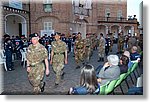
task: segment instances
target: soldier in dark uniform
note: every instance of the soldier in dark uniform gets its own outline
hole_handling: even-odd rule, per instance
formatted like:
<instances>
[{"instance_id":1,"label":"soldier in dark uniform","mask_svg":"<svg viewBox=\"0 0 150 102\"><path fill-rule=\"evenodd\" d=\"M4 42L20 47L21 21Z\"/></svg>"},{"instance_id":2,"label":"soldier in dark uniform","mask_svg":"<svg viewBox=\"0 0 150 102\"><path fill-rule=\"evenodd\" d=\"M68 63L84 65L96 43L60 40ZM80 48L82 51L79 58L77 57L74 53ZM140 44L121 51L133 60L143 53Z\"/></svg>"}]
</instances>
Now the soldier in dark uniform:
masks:
<instances>
[{"instance_id":1,"label":"soldier in dark uniform","mask_svg":"<svg viewBox=\"0 0 150 102\"><path fill-rule=\"evenodd\" d=\"M24 48L23 47L23 43L19 36L16 36L15 43L15 51L17 58L17 59L21 59L21 54L20 49Z\"/></svg>"},{"instance_id":2,"label":"soldier in dark uniform","mask_svg":"<svg viewBox=\"0 0 150 102\"><path fill-rule=\"evenodd\" d=\"M110 47L111 41L109 37L108 39L108 35L106 35L105 42L105 51L106 57L108 55Z\"/></svg>"},{"instance_id":3,"label":"soldier in dark uniform","mask_svg":"<svg viewBox=\"0 0 150 102\"><path fill-rule=\"evenodd\" d=\"M114 37L113 33L108 34L110 35L111 44L110 45L110 52L112 52L112 50L114 42Z\"/></svg>"},{"instance_id":4,"label":"soldier in dark uniform","mask_svg":"<svg viewBox=\"0 0 150 102\"><path fill-rule=\"evenodd\" d=\"M51 46L51 43L55 40L53 36L53 34L51 34L51 38L50 36L49 40Z\"/></svg>"},{"instance_id":5,"label":"soldier in dark uniform","mask_svg":"<svg viewBox=\"0 0 150 102\"><path fill-rule=\"evenodd\" d=\"M71 52L72 40L71 34L66 40L66 42L68 46L68 53Z\"/></svg>"},{"instance_id":6,"label":"soldier in dark uniform","mask_svg":"<svg viewBox=\"0 0 150 102\"><path fill-rule=\"evenodd\" d=\"M9 38L7 39L6 40L4 48L6 57L6 62L7 70L10 71L14 70L13 67L12 60L13 46L11 40Z\"/></svg>"}]
</instances>

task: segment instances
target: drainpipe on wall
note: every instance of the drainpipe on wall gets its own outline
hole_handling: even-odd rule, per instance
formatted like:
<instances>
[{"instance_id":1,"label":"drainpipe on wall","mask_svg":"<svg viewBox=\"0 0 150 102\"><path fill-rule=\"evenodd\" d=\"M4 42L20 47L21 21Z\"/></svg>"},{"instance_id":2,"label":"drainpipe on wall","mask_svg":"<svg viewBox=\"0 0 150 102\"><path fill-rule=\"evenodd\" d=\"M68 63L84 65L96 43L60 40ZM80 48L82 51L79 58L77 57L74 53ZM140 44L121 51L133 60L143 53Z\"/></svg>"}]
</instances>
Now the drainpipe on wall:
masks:
<instances>
[{"instance_id":1,"label":"drainpipe on wall","mask_svg":"<svg viewBox=\"0 0 150 102\"><path fill-rule=\"evenodd\" d=\"M31 35L31 24L30 11L30 0L29 1L29 34L27 36L28 38L30 33Z\"/></svg>"}]
</instances>

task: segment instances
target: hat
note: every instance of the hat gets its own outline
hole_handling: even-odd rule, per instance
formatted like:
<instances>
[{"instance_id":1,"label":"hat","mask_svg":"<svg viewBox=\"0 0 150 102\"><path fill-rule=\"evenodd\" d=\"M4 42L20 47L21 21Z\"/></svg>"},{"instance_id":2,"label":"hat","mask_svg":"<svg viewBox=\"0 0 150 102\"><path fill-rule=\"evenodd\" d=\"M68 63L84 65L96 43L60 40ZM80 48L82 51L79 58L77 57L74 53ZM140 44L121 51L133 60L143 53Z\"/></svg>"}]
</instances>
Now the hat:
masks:
<instances>
[{"instance_id":1,"label":"hat","mask_svg":"<svg viewBox=\"0 0 150 102\"><path fill-rule=\"evenodd\" d=\"M55 35L57 35L61 36L61 33L55 32Z\"/></svg>"},{"instance_id":2,"label":"hat","mask_svg":"<svg viewBox=\"0 0 150 102\"><path fill-rule=\"evenodd\" d=\"M81 32L79 32L77 33L81 35Z\"/></svg>"},{"instance_id":3,"label":"hat","mask_svg":"<svg viewBox=\"0 0 150 102\"><path fill-rule=\"evenodd\" d=\"M130 57L130 52L128 51L126 51L122 54L128 57L129 59Z\"/></svg>"},{"instance_id":4,"label":"hat","mask_svg":"<svg viewBox=\"0 0 150 102\"><path fill-rule=\"evenodd\" d=\"M40 36L36 33L31 34L28 36L31 38Z\"/></svg>"}]
</instances>

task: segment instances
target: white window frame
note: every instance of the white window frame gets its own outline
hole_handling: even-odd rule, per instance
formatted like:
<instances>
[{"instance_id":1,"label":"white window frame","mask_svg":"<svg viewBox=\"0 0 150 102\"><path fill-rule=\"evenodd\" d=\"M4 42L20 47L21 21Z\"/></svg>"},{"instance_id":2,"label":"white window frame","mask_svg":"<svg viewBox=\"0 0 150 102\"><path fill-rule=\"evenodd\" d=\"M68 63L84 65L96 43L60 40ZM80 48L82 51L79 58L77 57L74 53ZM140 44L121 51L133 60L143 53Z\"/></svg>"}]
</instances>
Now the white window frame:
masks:
<instances>
[{"instance_id":1,"label":"white window frame","mask_svg":"<svg viewBox=\"0 0 150 102\"><path fill-rule=\"evenodd\" d=\"M110 9L108 8L106 8L105 11L105 17L108 17L107 13L110 13ZM109 17L110 17L110 16L109 15Z\"/></svg>"},{"instance_id":2,"label":"white window frame","mask_svg":"<svg viewBox=\"0 0 150 102\"><path fill-rule=\"evenodd\" d=\"M44 30L52 30L52 22L44 22Z\"/></svg>"},{"instance_id":3,"label":"white window frame","mask_svg":"<svg viewBox=\"0 0 150 102\"><path fill-rule=\"evenodd\" d=\"M52 4L52 0L43 0L43 4Z\"/></svg>"},{"instance_id":4,"label":"white window frame","mask_svg":"<svg viewBox=\"0 0 150 102\"><path fill-rule=\"evenodd\" d=\"M122 10L118 10L117 15L119 21L121 16L122 18Z\"/></svg>"},{"instance_id":5,"label":"white window frame","mask_svg":"<svg viewBox=\"0 0 150 102\"><path fill-rule=\"evenodd\" d=\"M106 8L105 11L105 21L107 21L107 17L108 17L107 13L110 13L110 9L108 8ZM109 16L110 18L110 15Z\"/></svg>"}]
</instances>

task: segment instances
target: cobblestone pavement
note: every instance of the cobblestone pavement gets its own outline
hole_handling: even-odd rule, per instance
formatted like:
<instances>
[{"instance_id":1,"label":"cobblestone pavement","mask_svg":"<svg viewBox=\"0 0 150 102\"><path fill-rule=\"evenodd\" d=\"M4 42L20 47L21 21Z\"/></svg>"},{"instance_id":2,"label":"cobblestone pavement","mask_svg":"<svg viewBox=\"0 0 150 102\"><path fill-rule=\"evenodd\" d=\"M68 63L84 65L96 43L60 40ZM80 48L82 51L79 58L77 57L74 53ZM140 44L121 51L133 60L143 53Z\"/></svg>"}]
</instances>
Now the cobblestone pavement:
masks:
<instances>
[{"instance_id":1,"label":"cobblestone pavement","mask_svg":"<svg viewBox=\"0 0 150 102\"><path fill-rule=\"evenodd\" d=\"M55 76L51 66L50 67L50 74L49 76L44 78L45 82L46 82L45 91L42 93L41 94L45 95L49 94L50 95L66 95L70 87L73 87L79 85L79 80L81 68L80 69L76 69L75 66L75 61L72 53L71 52L68 56L68 63L69 64L65 65L64 71L65 73L64 78L61 82L57 87L53 84L55 84ZM2 94L6 94L4 95L11 94L18 94L16 95L25 94L33 94L33 90L28 80L27 75L26 68L23 68L19 60L15 60L14 65L15 70L13 71L4 71L4 90ZM101 64L102 66L104 62L97 62L98 58L98 53L96 49L93 53L93 55L90 60L90 64L91 64L96 68ZM113 47L113 51L112 53L116 54L116 50L117 48L115 44ZM120 89L116 89L117 92L120 92ZM124 88L126 91L128 90Z\"/></svg>"}]
</instances>

